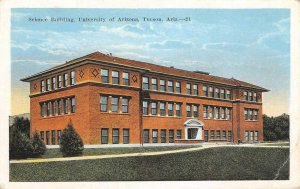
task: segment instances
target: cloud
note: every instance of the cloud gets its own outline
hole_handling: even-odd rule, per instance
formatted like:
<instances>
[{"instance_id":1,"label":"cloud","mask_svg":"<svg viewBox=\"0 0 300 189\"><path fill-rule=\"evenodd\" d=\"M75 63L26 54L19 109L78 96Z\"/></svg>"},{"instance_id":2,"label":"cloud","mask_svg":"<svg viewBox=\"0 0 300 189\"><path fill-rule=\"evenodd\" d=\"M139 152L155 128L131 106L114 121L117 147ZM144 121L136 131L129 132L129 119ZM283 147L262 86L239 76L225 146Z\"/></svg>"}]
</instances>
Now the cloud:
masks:
<instances>
[{"instance_id":1,"label":"cloud","mask_svg":"<svg viewBox=\"0 0 300 189\"><path fill-rule=\"evenodd\" d=\"M215 50L224 51L228 51L232 52L241 51L241 49L246 49L244 48L250 47L246 44L236 43L225 42L221 42L219 43L209 43L203 44L201 48L204 50Z\"/></svg>"},{"instance_id":2,"label":"cloud","mask_svg":"<svg viewBox=\"0 0 300 189\"><path fill-rule=\"evenodd\" d=\"M13 59L12 62L15 63L27 63L25 64L31 63L39 65L59 65L63 64L61 62L53 61L45 61L33 59Z\"/></svg>"},{"instance_id":3,"label":"cloud","mask_svg":"<svg viewBox=\"0 0 300 189\"><path fill-rule=\"evenodd\" d=\"M188 41L172 40L167 40L160 42L156 42L148 43L147 46L148 48L159 49L176 49L193 48L195 46L192 42Z\"/></svg>"}]
</instances>

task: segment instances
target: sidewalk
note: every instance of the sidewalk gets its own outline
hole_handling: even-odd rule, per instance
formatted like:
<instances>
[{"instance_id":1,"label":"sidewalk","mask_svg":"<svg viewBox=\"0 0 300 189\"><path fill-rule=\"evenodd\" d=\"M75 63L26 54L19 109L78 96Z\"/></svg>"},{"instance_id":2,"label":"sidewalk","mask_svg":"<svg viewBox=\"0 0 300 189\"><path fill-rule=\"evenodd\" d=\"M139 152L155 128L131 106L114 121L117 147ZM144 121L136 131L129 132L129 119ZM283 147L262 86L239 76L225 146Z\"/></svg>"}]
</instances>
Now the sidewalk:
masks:
<instances>
[{"instance_id":1,"label":"sidewalk","mask_svg":"<svg viewBox=\"0 0 300 189\"><path fill-rule=\"evenodd\" d=\"M240 145L232 144L222 144L210 143L206 143L206 144L199 147L190 148L186 149L175 150L163 151L154 152L136 153L119 154L109 155L102 155L84 156L72 157L52 158L40 158L34 159L16 160L12 160L9 162L14 164L23 163L39 163L48 162L69 161L88 160L97 159L120 158L125 157L146 156L151 156L167 154L172 154L176 153L185 152L197 151L206 149L210 148L225 147L247 147L268 148L289 148L289 146L259 146L255 144L238 144Z\"/></svg>"}]
</instances>

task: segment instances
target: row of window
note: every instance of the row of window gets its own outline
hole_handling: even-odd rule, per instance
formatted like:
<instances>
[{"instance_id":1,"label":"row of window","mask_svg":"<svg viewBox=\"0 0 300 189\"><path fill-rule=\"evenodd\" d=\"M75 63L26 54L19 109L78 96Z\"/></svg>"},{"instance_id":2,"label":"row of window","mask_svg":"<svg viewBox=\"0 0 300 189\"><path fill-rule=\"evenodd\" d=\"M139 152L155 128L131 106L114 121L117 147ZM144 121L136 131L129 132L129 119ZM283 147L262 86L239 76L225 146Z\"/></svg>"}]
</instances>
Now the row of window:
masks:
<instances>
[{"instance_id":1,"label":"row of window","mask_svg":"<svg viewBox=\"0 0 300 189\"><path fill-rule=\"evenodd\" d=\"M52 116L60 115L64 114L75 113L76 111L76 101L75 97L66 97L68 98L57 99L45 102L40 103L40 110L41 117Z\"/></svg>"},{"instance_id":2,"label":"row of window","mask_svg":"<svg viewBox=\"0 0 300 189\"><path fill-rule=\"evenodd\" d=\"M41 140L45 142L46 145L59 145L61 141L61 137L62 131L60 130L52 130L50 131L40 131L40 136ZM51 137L50 135L51 133Z\"/></svg>"},{"instance_id":3,"label":"row of window","mask_svg":"<svg viewBox=\"0 0 300 189\"><path fill-rule=\"evenodd\" d=\"M45 79L47 80L42 80L40 81L41 87L40 86L41 92L42 92L54 90L64 87L68 87L70 85L75 85L75 71L71 71L70 73L64 73L64 74L49 78Z\"/></svg>"},{"instance_id":4,"label":"row of window","mask_svg":"<svg viewBox=\"0 0 300 189\"><path fill-rule=\"evenodd\" d=\"M148 77L143 77L142 83L142 87L144 90L148 90L166 92L181 94L182 92L181 82L176 81L175 84L175 88L174 85L174 81L170 80L166 80L160 79L158 85L158 79L154 78L151 78L151 84L151 86L149 82L150 80ZM214 98L225 99L231 100L232 98L231 94L231 90L226 89L222 88L217 88L205 86L204 85L202 89L203 91L203 96ZM186 83L186 94L198 96L198 84L196 84Z\"/></svg>"},{"instance_id":5,"label":"row of window","mask_svg":"<svg viewBox=\"0 0 300 189\"><path fill-rule=\"evenodd\" d=\"M107 112L124 113L128 113L129 111L129 98L117 96L113 96L101 95L100 98L100 111L103 112Z\"/></svg>"},{"instance_id":6,"label":"row of window","mask_svg":"<svg viewBox=\"0 0 300 189\"><path fill-rule=\"evenodd\" d=\"M231 108L227 107L211 106L207 105L203 105L203 118L216 119L221 119L230 120L231 118Z\"/></svg>"},{"instance_id":7,"label":"row of window","mask_svg":"<svg viewBox=\"0 0 300 189\"><path fill-rule=\"evenodd\" d=\"M109 142L109 129L107 128L102 128L101 131L101 144L108 144ZM119 144L120 142L120 129L118 128L113 128L112 131L112 144ZM123 144L129 144L130 142L130 130L128 129L123 129L122 136L123 134L123 141L122 139Z\"/></svg>"},{"instance_id":8,"label":"row of window","mask_svg":"<svg viewBox=\"0 0 300 189\"><path fill-rule=\"evenodd\" d=\"M246 101L250 101L257 102L258 101L257 98L257 93L255 92L244 91L244 100Z\"/></svg>"},{"instance_id":9,"label":"row of window","mask_svg":"<svg viewBox=\"0 0 300 189\"><path fill-rule=\"evenodd\" d=\"M166 143L166 142L170 143L174 143L175 133L175 131L172 129L169 130L165 129L157 130L159 129L152 129L151 132L151 137L150 134L150 129L144 129L143 134L144 137L143 138L144 143L150 143L150 136L152 140L152 143L158 143L159 135L159 130L160 132L160 143ZM181 139L182 137L182 130L176 130L176 135L176 139ZM168 133L168 137L167 135Z\"/></svg>"},{"instance_id":10,"label":"row of window","mask_svg":"<svg viewBox=\"0 0 300 189\"><path fill-rule=\"evenodd\" d=\"M245 108L244 111L244 116L245 120L252 120L257 121L258 119L258 110L256 109L251 109Z\"/></svg>"},{"instance_id":11,"label":"row of window","mask_svg":"<svg viewBox=\"0 0 300 189\"><path fill-rule=\"evenodd\" d=\"M246 130L245 133L245 142L258 142L258 131L250 131Z\"/></svg>"},{"instance_id":12,"label":"row of window","mask_svg":"<svg viewBox=\"0 0 300 189\"><path fill-rule=\"evenodd\" d=\"M153 101L143 101L143 114L146 115L152 115L169 116L173 116L180 117L182 113L181 112L181 104L176 102L177 103L171 102L165 102L159 101L161 102ZM174 112L175 109L175 114ZM159 109L159 113L158 111Z\"/></svg>"},{"instance_id":13,"label":"row of window","mask_svg":"<svg viewBox=\"0 0 300 189\"><path fill-rule=\"evenodd\" d=\"M120 81L120 72L115 70L112 70L111 73L112 78L111 81L112 84L118 84L122 83L120 84L128 86L130 85L129 74L128 72L122 72L122 81ZM109 76L110 78L109 70L107 69L101 69L100 73L101 75L101 82L104 83L109 83Z\"/></svg>"},{"instance_id":14,"label":"row of window","mask_svg":"<svg viewBox=\"0 0 300 189\"><path fill-rule=\"evenodd\" d=\"M210 141L217 140L229 141L230 143L232 140L232 131L228 130L230 131L222 130L223 131L219 130L213 130L207 131L209 130L204 130L204 139L206 142L210 140Z\"/></svg>"}]
</instances>

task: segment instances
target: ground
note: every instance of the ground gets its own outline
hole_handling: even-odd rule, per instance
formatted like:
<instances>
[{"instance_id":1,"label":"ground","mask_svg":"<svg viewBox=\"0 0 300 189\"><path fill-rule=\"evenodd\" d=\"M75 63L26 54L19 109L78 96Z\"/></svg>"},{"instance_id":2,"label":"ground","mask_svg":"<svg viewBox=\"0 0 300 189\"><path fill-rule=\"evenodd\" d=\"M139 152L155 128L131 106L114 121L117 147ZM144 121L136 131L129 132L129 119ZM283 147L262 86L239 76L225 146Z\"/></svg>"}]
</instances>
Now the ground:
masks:
<instances>
[{"instance_id":1,"label":"ground","mask_svg":"<svg viewBox=\"0 0 300 189\"><path fill-rule=\"evenodd\" d=\"M108 159L82 160L76 161L16 164L10 164L10 181L111 181L162 180L166 181L171 180L271 180L275 179L284 180L289 179L289 148L273 148L239 147L219 147L215 148L211 148L198 151L185 152L153 156L133 157L127 157Z\"/></svg>"}]
</instances>

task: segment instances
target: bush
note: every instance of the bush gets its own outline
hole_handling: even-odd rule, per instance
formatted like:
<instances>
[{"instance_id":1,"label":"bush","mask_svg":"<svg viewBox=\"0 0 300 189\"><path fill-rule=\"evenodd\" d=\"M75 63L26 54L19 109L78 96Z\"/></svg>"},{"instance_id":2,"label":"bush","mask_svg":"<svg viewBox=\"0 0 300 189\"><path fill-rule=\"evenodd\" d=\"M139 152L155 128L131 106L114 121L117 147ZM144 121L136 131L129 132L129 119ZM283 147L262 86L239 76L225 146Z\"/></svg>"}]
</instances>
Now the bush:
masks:
<instances>
[{"instance_id":1,"label":"bush","mask_svg":"<svg viewBox=\"0 0 300 189\"><path fill-rule=\"evenodd\" d=\"M36 132L35 132L31 141L32 146L33 150L31 156L34 157L39 157L44 154L45 154L46 150L46 147L44 143L40 138L38 133Z\"/></svg>"},{"instance_id":2,"label":"bush","mask_svg":"<svg viewBox=\"0 0 300 189\"><path fill-rule=\"evenodd\" d=\"M10 159L18 159L27 158L31 156L33 149L32 145L29 139L25 133L23 133L17 129L16 128L12 128L10 131L9 146L9 155Z\"/></svg>"},{"instance_id":3,"label":"bush","mask_svg":"<svg viewBox=\"0 0 300 189\"><path fill-rule=\"evenodd\" d=\"M61 138L60 149L61 153L62 151L63 156L76 156L81 155L83 150L84 150L83 143L82 139L81 138L78 134L73 127L71 123L69 123L67 127L63 130Z\"/></svg>"}]
</instances>

